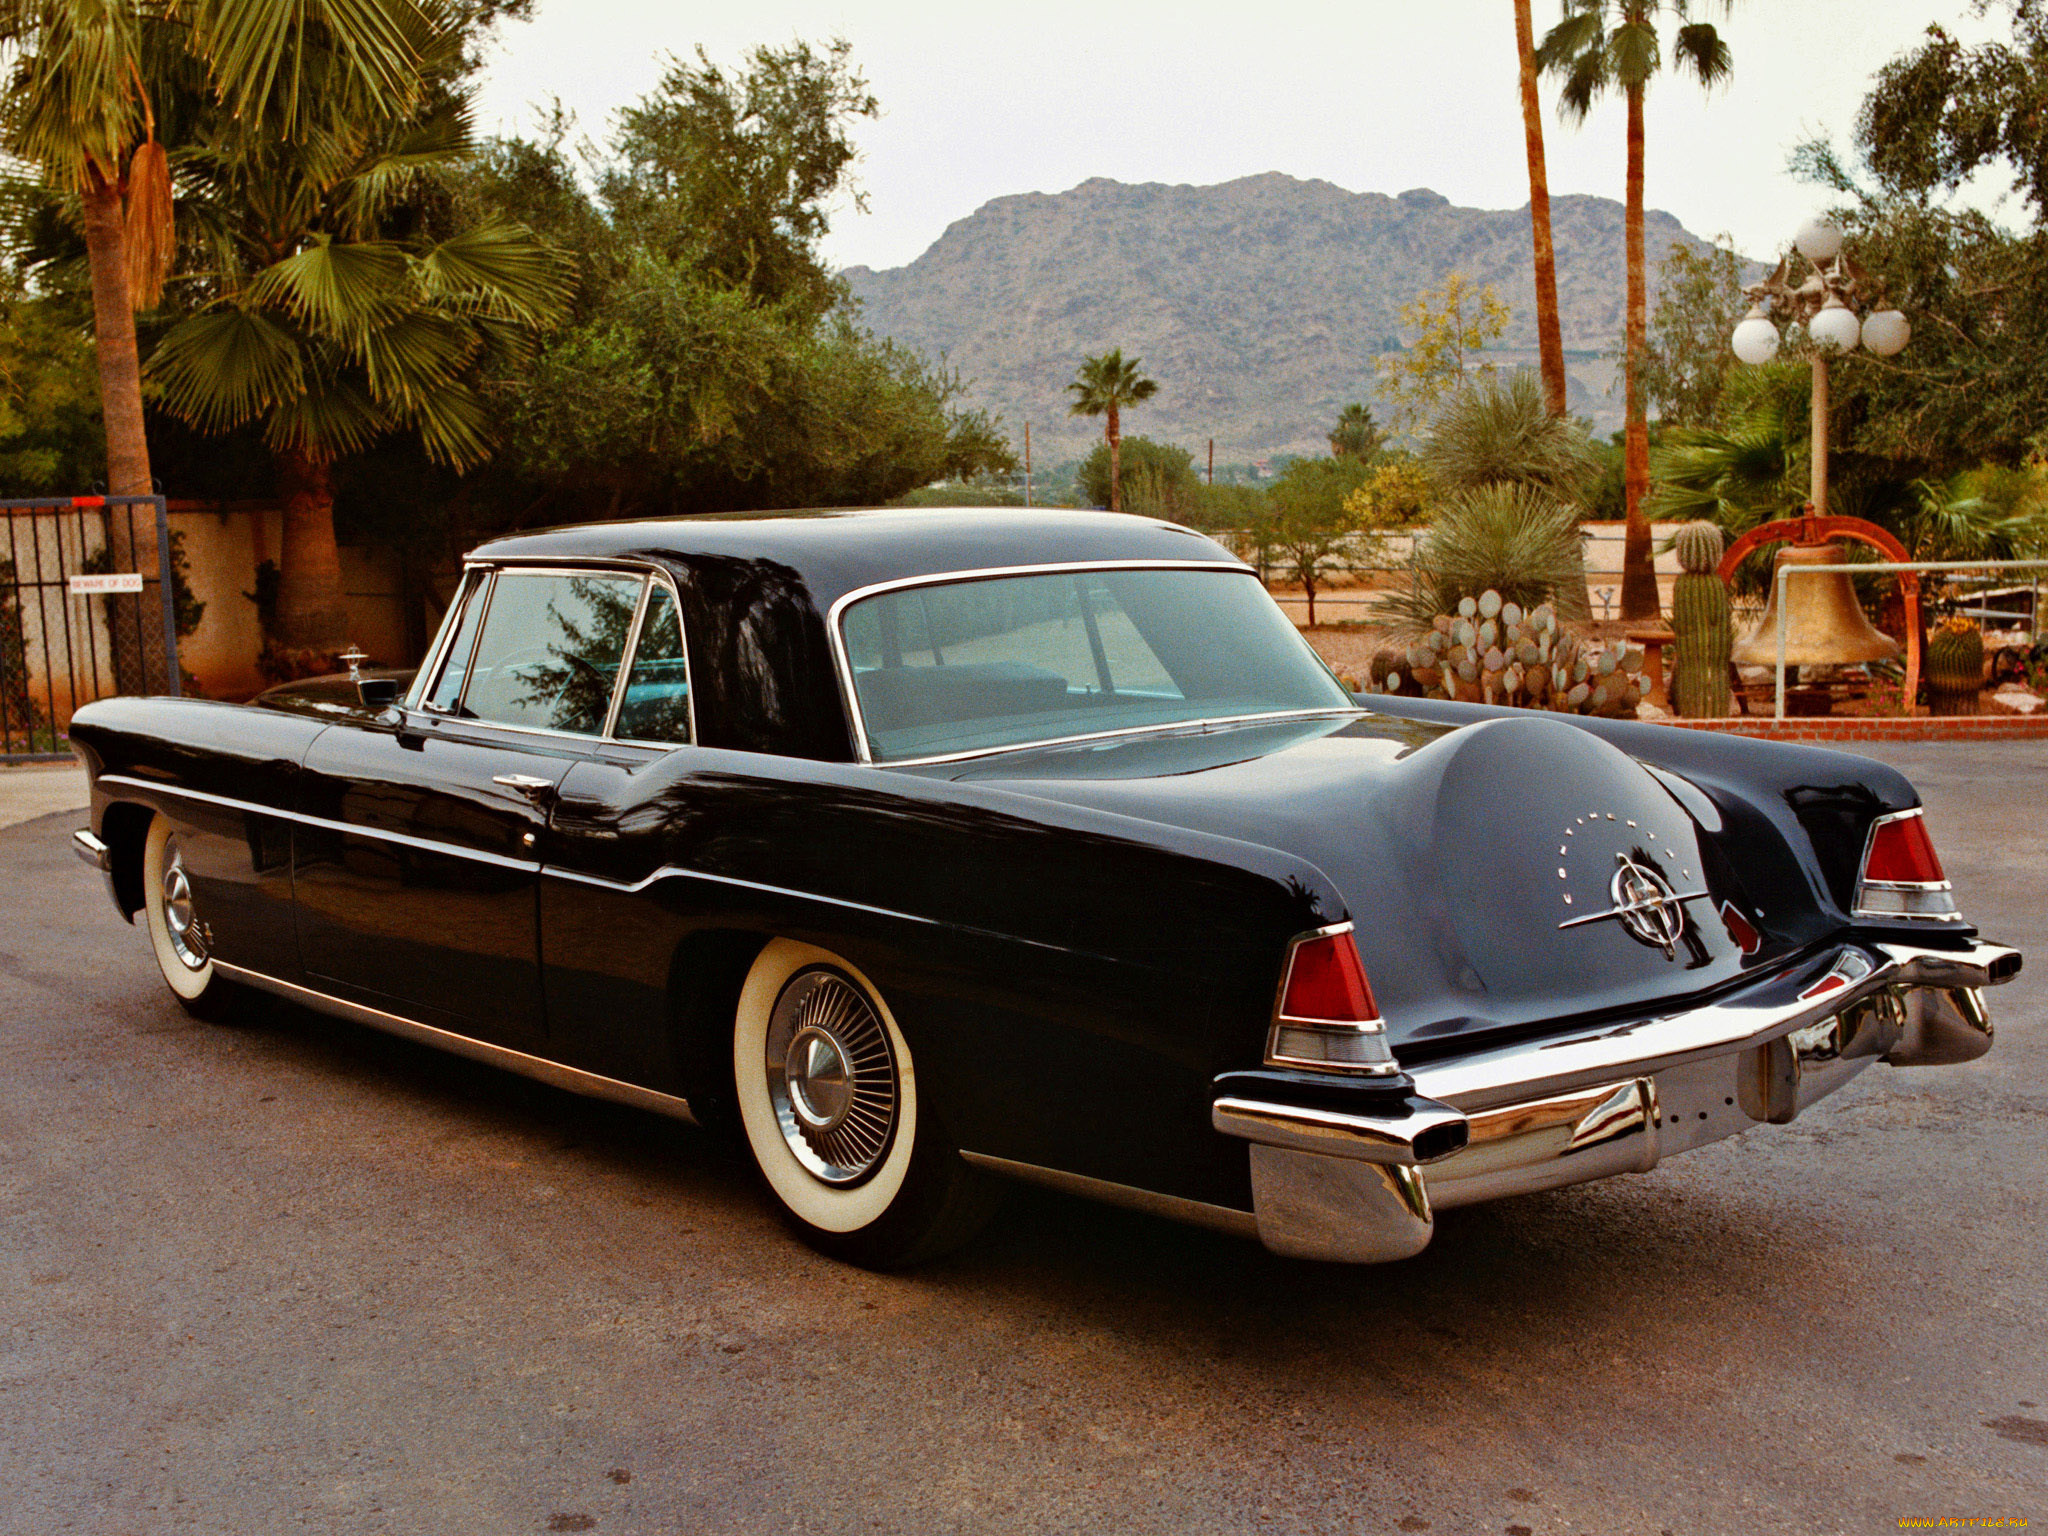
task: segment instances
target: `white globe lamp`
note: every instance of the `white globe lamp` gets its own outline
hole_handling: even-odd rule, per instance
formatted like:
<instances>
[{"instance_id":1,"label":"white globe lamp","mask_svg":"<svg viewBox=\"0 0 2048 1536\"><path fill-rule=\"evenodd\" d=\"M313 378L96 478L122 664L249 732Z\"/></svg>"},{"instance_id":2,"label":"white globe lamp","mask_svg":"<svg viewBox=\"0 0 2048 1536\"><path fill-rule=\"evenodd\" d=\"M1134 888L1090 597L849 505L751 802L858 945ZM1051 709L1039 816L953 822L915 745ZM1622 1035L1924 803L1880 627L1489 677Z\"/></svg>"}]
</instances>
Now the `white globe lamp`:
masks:
<instances>
[{"instance_id":1,"label":"white globe lamp","mask_svg":"<svg viewBox=\"0 0 2048 1536\"><path fill-rule=\"evenodd\" d=\"M1841 303L1839 297L1831 296L1829 301L1813 318L1809 325L1809 333L1814 343L1824 351L1850 352L1856 349L1860 340L1861 326L1854 312Z\"/></svg>"},{"instance_id":2,"label":"white globe lamp","mask_svg":"<svg viewBox=\"0 0 2048 1536\"><path fill-rule=\"evenodd\" d=\"M1911 331L1906 316L1898 310L1889 308L1873 312L1863 321L1861 335L1862 344L1872 353L1881 357L1891 357L1900 352L1910 340Z\"/></svg>"},{"instance_id":3,"label":"white globe lamp","mask_svg":"<svg viewBox=\"0 0 2048 1536\"><path fill-rule=\"evenodd\" d=\"M1759 365L1769 362L1777 353L1780 342L1779 331L1758 307L1739 323L1732 336L1732 348L1739 361L1749 365Z\"/></svg>"},{"instance_id":4,"label":"white globe lamp","mask_svg":"<svg viewBox=\"0 0 2048 1536\"><path fill-rule=\"evenodd\" d=\"M1842 231L1829 220L1815 215L1804 222L1795 236L1795 245L1800 254L1810 261L1817 263L1832 260L1839 255L1843 241Z\"/></svg>"}]
</instances>

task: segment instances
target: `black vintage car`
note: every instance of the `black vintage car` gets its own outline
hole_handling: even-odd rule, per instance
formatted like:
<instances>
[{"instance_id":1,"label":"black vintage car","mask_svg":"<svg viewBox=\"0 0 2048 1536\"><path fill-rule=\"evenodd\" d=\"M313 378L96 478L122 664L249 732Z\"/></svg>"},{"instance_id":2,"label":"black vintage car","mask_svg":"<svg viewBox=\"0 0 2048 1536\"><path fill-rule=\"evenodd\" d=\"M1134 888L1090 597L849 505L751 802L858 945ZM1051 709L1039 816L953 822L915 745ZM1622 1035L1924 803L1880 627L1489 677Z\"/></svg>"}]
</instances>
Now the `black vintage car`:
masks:
<instances>
[{"instance_id":1,"label":"black vintage car","mask_svg":"<svg viewBox=\"0 0 2048 1536\"><path fill-rule=\"evenodd\" d=\"M764 515L594 526L502 539L478 550L423 668L279 688L248 705L134 697L93 703L71 725L93 781L92 828L76 835L125 916L141 915L171 990L202 1016L257 988L584 1092L695 1119L742 1138L796 1230L821 1249L868 1265L905 1264L962 1238L988 1209L992 1175L1029 1179L1252 1236L1284 1255L1373 1262L1420 1251L1437 1209L1626 1172L1801 1110L1866 1067L1967 1061L1991 1042L1980 991L2020 966L1959 916L1908 782L1869 760L1678 729L1348 694L1236 558L1196 532L1131 516L993 510Z\"/></svg>"}]
</instances>

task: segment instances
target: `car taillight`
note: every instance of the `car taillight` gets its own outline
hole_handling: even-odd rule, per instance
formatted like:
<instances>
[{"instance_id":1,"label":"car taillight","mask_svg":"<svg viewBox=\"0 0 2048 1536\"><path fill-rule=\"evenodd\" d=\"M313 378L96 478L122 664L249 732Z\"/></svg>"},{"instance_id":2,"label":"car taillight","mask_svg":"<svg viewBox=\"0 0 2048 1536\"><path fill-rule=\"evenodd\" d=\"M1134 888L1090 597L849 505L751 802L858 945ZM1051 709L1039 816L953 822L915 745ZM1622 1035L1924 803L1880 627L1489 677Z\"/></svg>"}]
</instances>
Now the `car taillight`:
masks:
<instances>
[{"instance_id":1,"label":"car taillight","mask_svg":"<svg viewBox=\"0 0 2048 1536\"><path fill-rule=\"evenodd\" d=\"M1353 926L1347 923L1296 938L1291 945L1268 1043L1267 1060L1269 1065L1378 1076L1392 1075L1399 1070L1386 1041L1384 1027L1353 937Z\"/></svg>"},{"instance_id":2,"label":"car taillight","mask_svg":"<svg viewBox=\"0 0 2048 1536\"><path fill-rule=\"evenodd\" d=\"M1951 888L1927 831L1922 810L1916 809L1879 817L1869 832L1854 907L1855 915L1865 917L1959 919Z\"/></svg>"}]
</instances>

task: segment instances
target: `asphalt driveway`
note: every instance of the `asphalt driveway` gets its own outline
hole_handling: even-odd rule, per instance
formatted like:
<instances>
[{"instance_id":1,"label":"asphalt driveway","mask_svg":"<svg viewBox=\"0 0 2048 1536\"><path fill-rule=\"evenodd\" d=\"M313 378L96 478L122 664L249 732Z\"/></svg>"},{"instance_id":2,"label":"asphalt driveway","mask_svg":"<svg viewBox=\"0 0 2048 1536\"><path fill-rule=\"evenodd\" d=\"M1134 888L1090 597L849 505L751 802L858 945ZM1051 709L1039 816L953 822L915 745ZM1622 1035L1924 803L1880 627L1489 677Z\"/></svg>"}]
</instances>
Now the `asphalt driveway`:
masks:
<instances>
[{"instance_id":1,"label":"asphalt driveway","mask_svg":"<svg viewBox=\"0 0 2048 1536\"><path fill-rule=\"evenodd\" d=\"M0 1532L1028 1532L1894 1532L1903 1516L2048 1517L2048 849L2048 747L1884 747L1924 788L1938 847L1986 933L2030 950L2030 970L1994 996L1999 1048L1971 1067L1903 1072L1880 1067L1788 1128L1758 1130L1632 1178L1448 1214L1425 1255L1381 1270L1292 1264L1244 1244L1039 1192L1017 1191L993 1234L956 1259L904 1276L876 1277L816 1258L784 1235L745 1172L694 1129L571 1096L283 1005L233 1029L195 1025L169 1001L140 934L122 923L65 844L77 816L44 816L0 834Z\"/></svg>"}]
</instances>

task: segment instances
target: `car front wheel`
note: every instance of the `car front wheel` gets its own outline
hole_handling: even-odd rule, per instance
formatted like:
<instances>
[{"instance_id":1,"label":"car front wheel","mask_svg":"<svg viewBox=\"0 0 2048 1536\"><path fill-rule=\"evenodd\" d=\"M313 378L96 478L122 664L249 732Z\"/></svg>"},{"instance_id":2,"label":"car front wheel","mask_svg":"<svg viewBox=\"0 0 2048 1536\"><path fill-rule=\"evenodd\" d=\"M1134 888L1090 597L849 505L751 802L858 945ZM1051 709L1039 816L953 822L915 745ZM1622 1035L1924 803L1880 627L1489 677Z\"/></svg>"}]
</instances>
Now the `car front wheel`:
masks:
<instances>
[{"instance_id":1,"label":"car front wheel","mask_svg":"<svg viewBox=\"0 0 2048 1536\"><path fill-rule=\"evenodd\" d=\"M935 1256L969 1239L994 1207L990 1184L962 1161L922 1097L910 1049L880 993L857 969L825 950L778 938L756 959L740 995L734 1030L733 1067L738 1108L753 1160L791 1225L818 1251L874 1269L900 1268Z\"/></svg>"},{"instance_id":2,"label":"car front wheel","mask_svg":"<svg viewBox=\"0 0 2048 1536\"><path fill-rule=\"evenodd\" d=\"M143 890L147 931L162 975L181 1005L194 1016L214 1021L225 1017L236 999L236 986L217 974L211 954L212 935L195 895L180 834L164 816L153 817L144 844Z\"/></svg>"}]
</instances>

